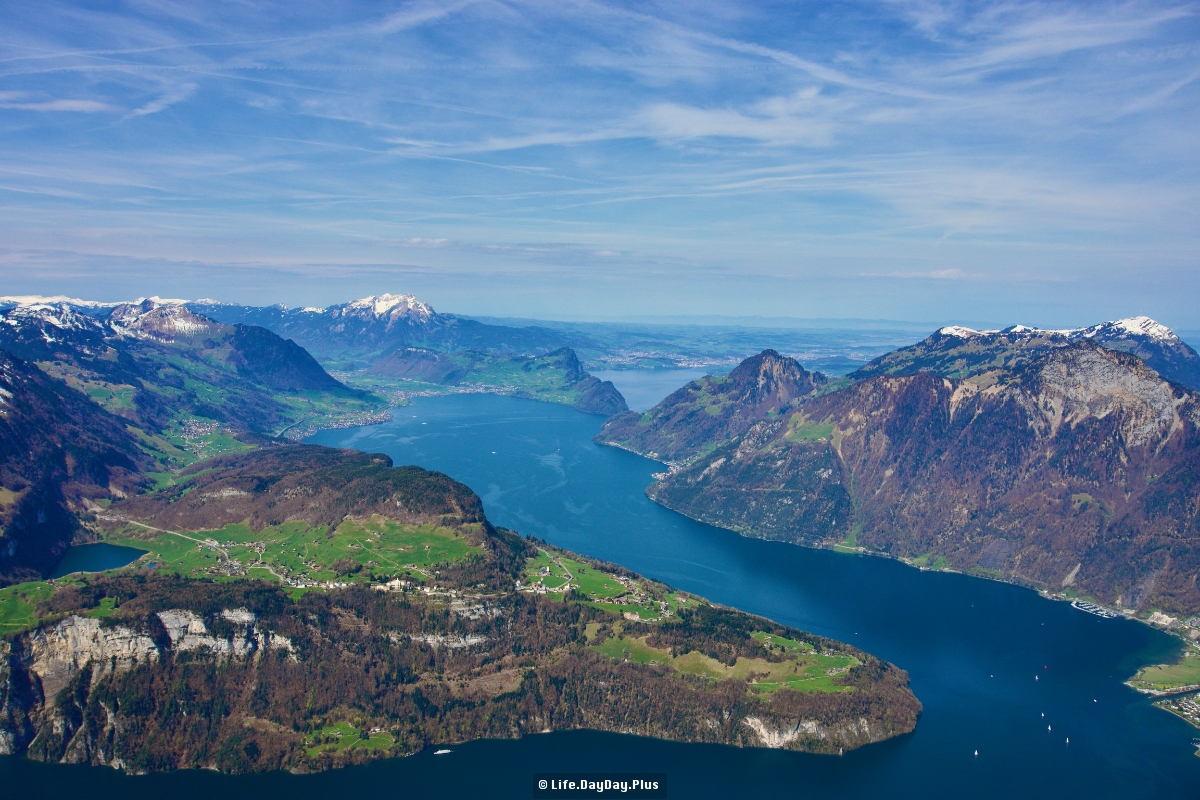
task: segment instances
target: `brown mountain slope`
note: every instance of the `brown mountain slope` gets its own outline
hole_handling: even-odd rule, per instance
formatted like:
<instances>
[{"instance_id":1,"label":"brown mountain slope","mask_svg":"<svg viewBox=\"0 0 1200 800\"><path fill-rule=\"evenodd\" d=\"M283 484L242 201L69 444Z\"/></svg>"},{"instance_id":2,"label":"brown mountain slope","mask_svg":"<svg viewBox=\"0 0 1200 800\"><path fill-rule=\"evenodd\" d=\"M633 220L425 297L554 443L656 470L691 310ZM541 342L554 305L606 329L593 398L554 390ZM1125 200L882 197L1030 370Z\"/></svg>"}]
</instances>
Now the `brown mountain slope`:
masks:
<instances>
[{"instance_id":1,"label":"brown mountain slope","mask_svg":"<svg viewBox=\"0 0 1200 800\"><path fill-rule=\"evenodd\" d=\"M1193 393L1162 379L1137 358L1084 342L1053 350L1016 371L976 382L944 379L927 373L873 378L809 402L787 418L761 423L739 438L650 488L654 499L696 518L767 537L809 544L834 543L854 531L858 545L906 558L946 558L951 566L1057 589L1070 584L1103 600L1132 608L1200 612L1200 528L1200 401Z\"/></svg>"},{"instance_id":2,"label":"brown mountain slope","mask_svg":"<svg viewBox=\"0 0 1200 800\"><path fill-rule=\"evenodd\" d=\"M335 526L348 516L380 514L404 523L446 522L457 525L483 522L484 514L480 500L470 489L445 475L410 466L393 469L391 459L386 455L300 444L263 447L255 452L222 457L201 462L180 473L171 487L155 493L128 498L110 508L111 515L152 523L157 527L179 530L205 530L245 521L255 530L287 521L303 521L312 526Z\"/></svg>"},{"instance_id":3,"label":"brown mountain slope","mask_svg":"<svg viewBox=\"0 0 1200 800\"><path fill-rule=\"evenodd\" d=\"M34 577L49 569L62 555L79 526L74 512L82 511L85 499L112 498L135 489L140 479L137 472L151 463L125 428L123 421L95 405L84 395L45 375L42 371L0 349L0 585Z\"/></svg>"},{"instance_id":4,"label":"brown mountain slope","mask_svg":"<svg viewBox=\"0 0 1200 800\"><path fill-rule=\"evenodd\" d=\"M757 422L786 413L792 406L827 382L824 374L807 372L794 360L769 349L744 361L726 377L706 376L679 389L646 413L628 412L610 419L595 439L599 443L619 446L665 461L683 460L742 433Z\"/></svg>"}]
</instances>

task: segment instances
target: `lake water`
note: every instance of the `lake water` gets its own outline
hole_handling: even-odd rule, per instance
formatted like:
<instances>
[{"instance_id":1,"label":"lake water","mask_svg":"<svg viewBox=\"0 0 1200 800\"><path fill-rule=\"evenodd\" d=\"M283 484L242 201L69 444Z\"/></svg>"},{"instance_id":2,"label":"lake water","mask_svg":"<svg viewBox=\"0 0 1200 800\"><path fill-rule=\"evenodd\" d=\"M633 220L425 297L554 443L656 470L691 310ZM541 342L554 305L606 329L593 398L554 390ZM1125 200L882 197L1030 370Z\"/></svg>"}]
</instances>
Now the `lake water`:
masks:
<instances>
[{"instance_id":1,"label":"lake water","mask_svg":"<svg viewBox=\"0 0 1200 800\"><path fill-rule=\"evenodd\" d=\"M1200 796L1200 762L1189 742L1198 732L1121 684L1139 665L1166 659L1179 650L1177 641L1136 622L1096 618L1014 586L952 574L921 572L893 560L815 550L750 539L686 519L649 502L642 493L661 464L590 442L603 420L560 406L489 395L420 398L387 424L318 434L311 442L390 454L397 464L416 464L448 473L479 492L491 520L582 553L613 561L721 603L853 643L908 670L925 709L915 733L837 757L663 742L630 736L579 731L457 745L447 757L427 754L314 776L269 775L233 778L205 773L180 773L132 779L104 770L44 765L0 757L0 785L50 793L87 792L89 798L172 795L181 800L222 794L226 799L283 796L307 800L349 793L388 797L528 798L535 772L587 771L667 772L671 798L726 798L768 794L805 797L996 798L1195 798Z\"/></svg>"},{"instance_id":2,"label":"lake water","mask_svg":"<svg viewBox=\"0 0 1200 800\"><path fill-rule=\"evenodd\" d=\"M611 381L624 397L629 408L634 411L645 411L651 408L679 388L692 381L717 371L711 368L696 368L698 369L622 370L595 370L591 374L603 381Z\"/></svg>"},{"instance_id":3,"label":"lake water","mask_svg":"<svg viewBox=\"0 0 1200 800\"><path fill-rule=\"evenodd\" d=\"M95 543L71 546L56 566L50 577L57 578L77 572L97 572L122 567L133 562L147 551L134 548L103 543Z\"/></svg>"}]
</instances>

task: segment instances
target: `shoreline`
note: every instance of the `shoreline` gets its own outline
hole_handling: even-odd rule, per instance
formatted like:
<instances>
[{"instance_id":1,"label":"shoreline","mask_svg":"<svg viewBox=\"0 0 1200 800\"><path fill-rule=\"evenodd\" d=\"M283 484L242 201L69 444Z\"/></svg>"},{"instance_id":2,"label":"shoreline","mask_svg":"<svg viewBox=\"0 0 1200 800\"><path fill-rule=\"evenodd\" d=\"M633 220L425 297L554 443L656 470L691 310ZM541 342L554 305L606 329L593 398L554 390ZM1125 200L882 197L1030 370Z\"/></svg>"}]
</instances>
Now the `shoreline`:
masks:
<instances>
[{"instance_id":1,"label":"shoreline","mask_svg":"<svg viewBox=\"0 0 1200 800\"><path fill-rule=\"evenodd\" d=\"M1180 618L1171 617L1160 611L1150 611L1145 618L1127 609L1113 610L1092 601L1088 601L1105 611L1109 611L1113 617L1093 613L1074 605L1083 598L1068 596L1063 592L1042 587L1032 581L982 574L946 567L939 569L915 564L911 558L873 550L860 546L850 547L839 542L810 544L774 539L756 535L748 528L743 530L696 517L659 501L650 491L659 482L658 478L643 490L648 499L664 508L698 522L735 533L743 537L784 543L816 550L828 550L848 555L863 555L894 560L921 571L955 574L1012 585L1034 591L1047 600L1067 602L1083 613L1091 613L1102 618L1124 619L1139 622L1159 631L1173 636L1186 644L1196 643L1196 639L1184 634L1186 630L1197 631ZM668 472L655 475L665 475L682 468L675 462L665 462L616 442L593 440L596 444L624 450L667 466ZM1172 621L1166 625L1154 621L1155 616L1164 617ZM1194 691L1200 691L1199 684Z\"/></svg>"}]
</instances>

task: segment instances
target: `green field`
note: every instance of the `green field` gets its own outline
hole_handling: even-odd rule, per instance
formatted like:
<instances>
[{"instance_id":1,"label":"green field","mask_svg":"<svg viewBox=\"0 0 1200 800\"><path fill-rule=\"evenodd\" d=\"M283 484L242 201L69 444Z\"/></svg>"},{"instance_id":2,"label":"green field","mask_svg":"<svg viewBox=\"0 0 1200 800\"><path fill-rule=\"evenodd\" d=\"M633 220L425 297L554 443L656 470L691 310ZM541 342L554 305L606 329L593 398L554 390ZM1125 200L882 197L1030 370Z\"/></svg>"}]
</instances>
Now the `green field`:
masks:
<instances>
[{"instance_id":1,"label":"green field","mask_svg":"<svg viewBox=\"0 0 1200 800\"><path fill-rule=\"evenodd\" d=\"M565 556L557 551L540 548L537 557L528 559L525 572L525 582L532 586L540 585L561 596L566 585L589 598L588 604L614 614L637 613L641 621L654 621L664 617L664 602L669 616L677 613L680 607L697 604L696 600L683 594L663 591L646 581L619 577Z\"/></svg>"},{"instance_id":2,"label":"green field","mask_svg":"<svg viewBox=\"0 0 1200 800\"><path fill-rule=\"evenodd\" d=\"M819 441L828 439L832 436L835 426L831 423L822 423L807 421L803 414L798 413L789 420L788 430L785 436L790 441Z\"/></svg>"},{"instance_id":3,"label":"green field","mask_svg":"<svg viewBox=\"0 0 1200 800\"><path fill-rule=\"evenodd\" d=\"M36 609L37 604L50 599L55 590L55 586L49 582L35 581L10 586L0 590L0 634L19 632L35 625L38 620Z\"/></svg>"},{"instance_id":4,"label":"green field","mask_svg":"<svg viewBox=\"0 0 1200 800\"><path fill-rule=\"evenodd\" d=\"M944 555L930 553L926 553L912 560L911 563L915 566L937 570L945 569L948 565L948 561Z\"/></svg>"},{"instance_id":5,"label":"green field","mask_svg":"<svg viewBox=\"0 0 1200 800\"><path fill-rule=\"evenodd\" d=\"M1158 691L1173 691L1186 687L1200 685L1200 649L1193 645L1188 645L1180 660L1176 664L1147 666L1141 669L1129 682L1134 688Z\"/></svg>"},{"instance_id":6,"label":"green field","mask_svg":"<svg viewBox=\"0 0 1200 800\"><path fill-rule=\"evenodd\" d=\"M549 589L562 587L569 579L574 587L584 594L596 599L614 598L627 594L629 588L615 577L575 560L566 557L556 552L539 549L537 557L528 560L526 568L526 577L529 583L540 583Z\"/></svg>"},{"instance_id":7,"label":"green field","mask_svg":"<svg viewBox=\"0 0 1200 800\"><path fill-rule=\"evenodd\" d=\"M313 757L326 752L339 752L355 748L375 750L387 750L393 746L394 740L389 734L382 732L372 733L364 740L359 729L346 722L338 722L311 734L305 740L305 748L308 756Z\"/></svg>"},{"instance_id":8,"label":"green field","mask_svg":"<svg viewBox=\"0 0 1200 800\"><path fill-rule=\"evenodd\" d=\"M328 536L324 527L314 529L304 522L289 522L253 531L244 523L231 524L215 531L167 533L156 533L135 525L125 526L108 539L113 543L140 547L150 552L141 561L154 562L159 570L194 578L206 577L229 578L245 576L315 583L388 579L405 575L428 575L435 565L456 561L481 550L457 530L431 525L404 525L380 516L365 520L345 520Z\"/></svg>"},{"instance_id":9,"label":"green field","mask_svg":"<svg viewBox=\"0 0 1200 800\"><path fill-rule=\"evenodd\" d=\"M840 552L859 552L857 545L857 536L861 529L861 523L855 523L848 532L843 541L834 545L833 549Z\"/></svg>"},{"instance_id":10,"label":"green field","mask_svg":"<svg viewBox=\"0 0 1200 800\"><path fill-rule=\"evenodd\" d=\"M698 675L713 680L741 679L747 681L752 691L767 694L784 689L806 692L840 692L852 689L834 683L834 678L860 662L849 656L828 656L816 652L811 645L757 632L753 637L773 652L789 656L785 661L775 662L762 658L739 657L732 668L695 650L673 658L667 650L655 648L646 643L645 638L611 637L594 647L597 651L612 658L642 664L666 664L682 674Z\"/></svg>"}]
</instances>

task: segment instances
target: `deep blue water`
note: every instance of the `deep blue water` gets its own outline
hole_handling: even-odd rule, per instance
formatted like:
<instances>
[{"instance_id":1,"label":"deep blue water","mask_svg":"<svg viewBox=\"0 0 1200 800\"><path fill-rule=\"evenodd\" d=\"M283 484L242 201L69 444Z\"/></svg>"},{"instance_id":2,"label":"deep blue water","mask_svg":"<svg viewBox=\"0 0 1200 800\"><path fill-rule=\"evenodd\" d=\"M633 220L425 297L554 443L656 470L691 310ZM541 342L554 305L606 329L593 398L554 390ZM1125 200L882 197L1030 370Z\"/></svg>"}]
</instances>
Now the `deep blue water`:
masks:
<instances>
[{"instance_id":1,"label":"deep blue water","mask_svg":"<svg viewBox=\"0 0 1200 800\"><path fill-rule=\"evenodd\" d=\"M921 572L892 560L814 550L750 539L689 520L648 502L642 491L660 464L590 442L602 421L561 406L494 396L422 398L384 425L320 433L310 441L390 454L397 464L416 464L448 473L479 492L491 520L580 552L613 561L710 599L858 645L907 669L925 709L914 734L835 757L753 749L677 744L614 734L570 732L456 746L450 756L421 755L315 776L270 775L238 778L190 772L133 779L108 772L0 759L0 784L45 792L83 791L95 798L146 796L257 798L267 795L325 799L335 792L395 797L529 797L532 773L569 770L667 772L672 798L744 797L767 792L801 797L1200 798L1200 762L1189 743L1198 732L1121 684L1139 665L1168 658L1178 650L1177 641L1136 622L1099 619L1014 586L952 574Z\"/></svg>"},{"instance_id":2,"label":"deep blue water","mask_svg":"<svg viewBox=\"0 0 1200 800\"><path fill-rule=\"evenodd\" d=\"M50 577L57 578L76 572L98 572L121 567L133 562L147 551L134 548L103 543L95 543L71 546L56 566Z\"/></svg>"}]
</instances>

